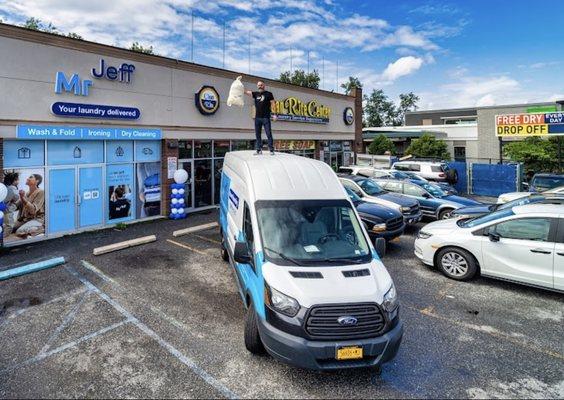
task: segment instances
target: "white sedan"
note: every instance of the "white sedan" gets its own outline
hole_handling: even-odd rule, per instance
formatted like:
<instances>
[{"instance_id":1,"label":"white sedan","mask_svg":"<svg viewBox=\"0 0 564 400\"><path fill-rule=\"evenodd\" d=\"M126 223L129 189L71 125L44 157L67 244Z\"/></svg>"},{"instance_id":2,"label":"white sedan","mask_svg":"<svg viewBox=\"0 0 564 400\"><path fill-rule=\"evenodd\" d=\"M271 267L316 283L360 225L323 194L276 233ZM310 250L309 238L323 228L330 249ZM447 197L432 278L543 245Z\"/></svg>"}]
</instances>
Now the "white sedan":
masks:
<instances>
[{"instance_id":1,"label":"white sedan","mask_svg":"<svg viewBox=\"0 0 564 400\"><path fill-rule=\"evenodd\" d=\"M499 195L497 202L497 204L503 204L516 199L528 196L536 193L532 192L510 192ZM546 193L548 194L553 193L564 193L564 186L560 186L555 188L544 191L543 194Z\"/></svg>"},{"instance_id":2,"label":"white sedan","mask_svg":"<svg viewBox=\"0 0 564 400\"><path fill-rule=\"evenodd\" d=\"M450 219L429 223L421 229L415 242L415 255L426 264L435 266L447 277L458 280L469 280L478 273L482 275L560 291L564 291L564 205L544 204L531 204L494 212L471 220Z\"/></svg>"}]
</instances>

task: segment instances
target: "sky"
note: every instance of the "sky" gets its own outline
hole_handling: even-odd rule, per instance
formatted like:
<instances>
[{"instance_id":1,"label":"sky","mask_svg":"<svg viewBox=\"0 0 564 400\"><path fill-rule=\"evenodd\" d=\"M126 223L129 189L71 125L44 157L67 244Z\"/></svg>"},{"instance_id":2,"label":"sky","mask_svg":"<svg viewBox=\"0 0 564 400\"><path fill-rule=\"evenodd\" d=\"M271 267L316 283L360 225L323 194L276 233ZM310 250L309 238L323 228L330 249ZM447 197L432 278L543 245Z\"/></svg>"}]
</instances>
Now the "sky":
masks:
<instances>
[{"instance_id":1,"label":"sky","mask_svg":"<svg viewBox=\"0 0 564 400\"><path fill-rule=\"evenodd\" d=\"M420 97L419 109L451 108L523 103L564 99L564 42L560 28L564 14L564 1L496 0L433 1L421 0L113 0L83 1L53 0L0 0L0 18L4 23L21 24L30 16L50 22L62 32L74 32L91 41L128 48L134 40L145 46L152 45L157 54L217 67L224 67L223 34L225 25L225 68L275 79L291 67L307 70L309 53L309 68L320 71L322 89L343 92L338 86L352 76L360 78L365 94L380 88L396 102L400 93L412 91ZM192 47L192 20L194 34ZM249 47L251 58L249 70Z\"/></svg>"}]
</instances>

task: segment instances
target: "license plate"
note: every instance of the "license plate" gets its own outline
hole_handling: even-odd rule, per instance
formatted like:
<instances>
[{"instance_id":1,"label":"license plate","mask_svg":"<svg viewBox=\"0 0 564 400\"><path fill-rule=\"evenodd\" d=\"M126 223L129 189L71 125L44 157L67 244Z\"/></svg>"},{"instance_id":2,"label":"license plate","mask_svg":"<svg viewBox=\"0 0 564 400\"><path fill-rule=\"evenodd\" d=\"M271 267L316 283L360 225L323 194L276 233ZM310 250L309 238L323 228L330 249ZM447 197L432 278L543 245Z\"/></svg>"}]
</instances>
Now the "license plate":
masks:
<instances>
[{"instance_id":1,"label":"license plate","mask_svg":"<svg viewBox=\"0 0 564 400\"><path fill-rule=\"evenodd\" d=\"M342 347L337 349L336 354L336 359L339 360L362 359L363 355L363 348L358 346L350 346L346 347Z\"/></svg>"}]
</instances>

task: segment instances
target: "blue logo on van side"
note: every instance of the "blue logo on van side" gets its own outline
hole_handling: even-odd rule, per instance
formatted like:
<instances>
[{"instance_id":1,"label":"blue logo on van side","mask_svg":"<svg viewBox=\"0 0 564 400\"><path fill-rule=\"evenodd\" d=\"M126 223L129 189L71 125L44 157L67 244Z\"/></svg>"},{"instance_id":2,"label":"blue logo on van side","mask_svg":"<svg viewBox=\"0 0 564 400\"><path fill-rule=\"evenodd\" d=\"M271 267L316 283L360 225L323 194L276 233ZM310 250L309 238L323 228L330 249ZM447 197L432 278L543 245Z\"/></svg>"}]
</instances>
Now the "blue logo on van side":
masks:
<instances>
[{"instance_id":1,"label":"blue logo on van side","mask_svg":"<svg viewBox=\"0 0 564 400\"><path fill-rule=\"evenodd\" d=\"M230 188L229 195L229 200L233 205L237 210L239 206L239 198L235 192L231 189Z\"/></svg>"}]
</instances>

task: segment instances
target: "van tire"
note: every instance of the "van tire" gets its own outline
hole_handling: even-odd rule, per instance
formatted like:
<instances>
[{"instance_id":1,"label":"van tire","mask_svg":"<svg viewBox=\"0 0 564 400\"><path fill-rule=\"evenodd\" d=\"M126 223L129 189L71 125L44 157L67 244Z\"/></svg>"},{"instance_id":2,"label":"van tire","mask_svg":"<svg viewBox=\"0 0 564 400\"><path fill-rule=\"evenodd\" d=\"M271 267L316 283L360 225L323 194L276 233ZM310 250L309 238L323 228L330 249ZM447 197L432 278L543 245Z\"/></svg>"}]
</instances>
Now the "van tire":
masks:
<instances>
[{"instance_id":1,"label":"van tire","mask_svg":"<svg viewBox=\"0 0 564 400\"><path fill-rule=\"evenodd\" d=\"M244 338L245 346L250 353L259 355L265 353L265 349L260 337L258 326L258 318L254 309L252 302L251 301L247 309L245 325L244 334Z\"/></svg>"},{"instance_id":2,"label":"van tire","mask_svg":"<svg viewBox=\"0 0 564 400\"><path fill-rule=\"evenodd\" d=\"M229 261L229 255L225 245L225 240L222 232L221 234L221 256L222 260L226 262Z\"/></svg>"}]
</instances>

